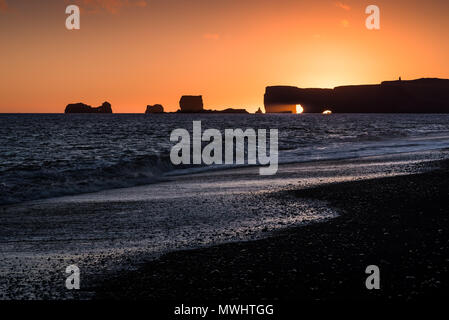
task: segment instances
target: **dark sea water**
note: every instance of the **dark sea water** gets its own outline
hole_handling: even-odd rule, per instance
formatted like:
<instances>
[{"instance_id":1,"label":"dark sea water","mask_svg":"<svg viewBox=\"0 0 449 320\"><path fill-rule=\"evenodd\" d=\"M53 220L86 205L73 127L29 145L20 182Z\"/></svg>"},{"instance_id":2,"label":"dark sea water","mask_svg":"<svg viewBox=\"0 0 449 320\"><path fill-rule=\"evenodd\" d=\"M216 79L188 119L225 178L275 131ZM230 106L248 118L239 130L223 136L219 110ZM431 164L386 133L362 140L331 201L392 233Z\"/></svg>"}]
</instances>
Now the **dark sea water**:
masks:
<instances>
[{"instance_id":1,"label":"dark sea water","mask_svg":"<svg viewBox=\"0 0 449 320\"><path fill-rule=\"evenodd\" d=\"M290 163L329 159L336 159L445 148L449 147L449 115L377 114L335 114L330 116L314 115L181 115L174 114L158 115L75 115L53 114L7 115L0 116L0 205L58 196L154 183L168 175L217 169L217 166L208 167L194 166L181 168L171 164L169 157L170 148L175 144L170 141L170 132L178 127L192 131L192 120L202 120L202 129L216 128L222 131L229 128L279 129L279 163Z\"/></svg>"}]
</instances>

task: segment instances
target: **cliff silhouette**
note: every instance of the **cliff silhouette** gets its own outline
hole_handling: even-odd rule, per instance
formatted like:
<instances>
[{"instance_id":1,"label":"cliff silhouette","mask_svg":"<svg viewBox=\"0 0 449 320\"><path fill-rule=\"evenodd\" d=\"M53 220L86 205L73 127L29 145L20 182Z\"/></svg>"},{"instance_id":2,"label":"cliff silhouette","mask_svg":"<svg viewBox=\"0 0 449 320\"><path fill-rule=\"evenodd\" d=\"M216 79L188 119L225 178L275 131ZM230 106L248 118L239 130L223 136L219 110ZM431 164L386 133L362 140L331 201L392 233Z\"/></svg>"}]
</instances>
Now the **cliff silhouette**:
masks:
<instances>
[{"instance_id":1,"label":"cliff silhouette","mask_svg":"<svg viewBox=\"0 0 449 320\"><path fill-rule=\"evenodd\" d=\"M69 104L66 106L65 113L112 113L112 110L111 105L109 102L105 102L100 106L95 108L90 106L83 103L79 103Z\"/></svg>"},{"instance_id":2,"label":"cliff silhouette","mask_svg":"<svg viewBox=\"0 0 449 320\"><path fill-rule=\"evenodd\" d=\"M300 103L306 113L321 113L326 110L330 110L334 113L449 113L449 79L423 78L422 79L410 80L385 81L376 85L362 85L340 86L333 89L310 88L306 89L289 86L270 86L266 88L264 99L266 113L296 113L296 105Z\"/></svg>"}]
</instances>

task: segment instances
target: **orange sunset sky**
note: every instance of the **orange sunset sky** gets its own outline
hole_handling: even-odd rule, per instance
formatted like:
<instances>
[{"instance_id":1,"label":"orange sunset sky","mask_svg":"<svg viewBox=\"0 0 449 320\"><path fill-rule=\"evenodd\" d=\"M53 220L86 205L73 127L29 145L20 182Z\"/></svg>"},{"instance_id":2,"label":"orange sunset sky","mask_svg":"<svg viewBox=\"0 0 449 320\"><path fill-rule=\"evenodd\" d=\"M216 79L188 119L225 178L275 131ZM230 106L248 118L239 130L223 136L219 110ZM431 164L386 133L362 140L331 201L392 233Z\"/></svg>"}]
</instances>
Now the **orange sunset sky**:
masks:
<instances>
[{"instance_id":1,"label":"orange sunset sky","mask_svg":"<svg viewBox=\"0 0 449 320\"><path fill-rule=\"evenodd\" d=\"M252 112L263 106L263 96L266 85L292 85L302 87L333 87L338 85L375 83L396 78L410 79L424 77L449 78L449 1L383 0L364 1L242 0L47 0L0 0L0 112L9 113L62 112L68 103L83 102L96 107L106 100L110 102L115 113L144 113L147 104L161 103L167 111L176 111L179 107L179 98L185 94L202 94L206 109L245 108ZM65 7L71 3L81 7L81 30L68 31L65 27ZM380 7L381 31L372 31L365 29L365 9L370 3Z\"/></svg>"}]
</instances>

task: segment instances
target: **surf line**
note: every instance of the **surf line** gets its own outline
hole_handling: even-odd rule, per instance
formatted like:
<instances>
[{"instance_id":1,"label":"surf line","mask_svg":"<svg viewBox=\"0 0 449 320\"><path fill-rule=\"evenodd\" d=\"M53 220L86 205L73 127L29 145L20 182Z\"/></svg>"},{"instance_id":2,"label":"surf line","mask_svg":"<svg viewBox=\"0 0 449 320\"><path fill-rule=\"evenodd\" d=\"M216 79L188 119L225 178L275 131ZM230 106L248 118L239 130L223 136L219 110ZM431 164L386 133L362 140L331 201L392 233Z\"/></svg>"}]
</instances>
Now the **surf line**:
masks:
<instances>
[{"instance_id":1,"label":"surf line","mask_svg":"<svg viewBox=\"0 0 449 320\"><path fill-rule=\"evenodd\" d=\"M256 165L261 165L259 172L260 175L273 175L277 173L278 167L278 129L269 129L269 153L267 146L267 129L256 129L248 128L244 131L241 128L224 130L224 139L221 130L210 128L202 132L201 121L193 121L192 128L192 137L189 131L183 128L179 128L172 131L170 137L170 142L178 142L171 148L170 159L173 165L188 165L192 164L197 165L209 165L234 164L241 165L245 164ZM202 142L209 142L203 147ZM224 160L223 157L223 148L224 150Z\"/></svg>"}]
</instances>

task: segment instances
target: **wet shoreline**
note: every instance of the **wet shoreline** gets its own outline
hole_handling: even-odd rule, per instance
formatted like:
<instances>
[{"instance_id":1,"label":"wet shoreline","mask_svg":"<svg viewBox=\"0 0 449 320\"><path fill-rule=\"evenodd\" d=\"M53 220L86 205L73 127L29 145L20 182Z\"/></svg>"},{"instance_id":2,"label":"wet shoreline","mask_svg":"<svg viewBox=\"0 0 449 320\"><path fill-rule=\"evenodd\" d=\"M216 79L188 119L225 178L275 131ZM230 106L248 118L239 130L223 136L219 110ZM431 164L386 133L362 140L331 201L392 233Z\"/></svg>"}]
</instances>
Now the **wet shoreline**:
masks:
<instances>
[{"instance_id":1,"label":"wet shoreline","mask_svg":"<svg viewBox=\"0 0 449 320\"><path fill-rule=\"evenodd\" d=\"M282 165L277 175L272 177L259 177L257 168L245 168L174 177L164 183L30 202L0 208L0 242L2 247L0 271L3 276L0 280L0 298L5 299L91 299L95 297L95 286L125 272L133 272L165 253L187 249L206 248L224 243L262 239L275 235L280 231L311 223L310 228L317 222L336 217L341 209L330 205L327 199L296 198L294 190L308 189L332 183L371 179L388 176L398 176L428 171L435 167L435 160L447 157L447 151L405 154L345 160ZM66 277L65 268L72 264L78 265L82 272L82 289L78 292L65 290L64 282Z\"/></svg>"},{"instance_id":2,"label":"wet shoreline","mask_svg":"<svg viewBox=\"0 0 449 320\"><path fill-rule=\"evenodd\" d=\"M437 162L439 168L429 172L400 176L331 184L292 192L298 199L316 199L326 201L343 212L340 216L328 221L285 230L266 239L220 245L209 248L175 252L167 254L157 260L149 262L136 271L121 274L109 279L95 289L97 299L130 299L192 301L235 300L343 300L410 300L421 299L443 300L449 284L447 277L449 269L449 217L446 212L449 204L449 161ZM379 266L381 273L381 290L370 290L365 289L365 267L373 264Z\"/></svg>"}]
</instances>

